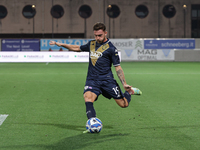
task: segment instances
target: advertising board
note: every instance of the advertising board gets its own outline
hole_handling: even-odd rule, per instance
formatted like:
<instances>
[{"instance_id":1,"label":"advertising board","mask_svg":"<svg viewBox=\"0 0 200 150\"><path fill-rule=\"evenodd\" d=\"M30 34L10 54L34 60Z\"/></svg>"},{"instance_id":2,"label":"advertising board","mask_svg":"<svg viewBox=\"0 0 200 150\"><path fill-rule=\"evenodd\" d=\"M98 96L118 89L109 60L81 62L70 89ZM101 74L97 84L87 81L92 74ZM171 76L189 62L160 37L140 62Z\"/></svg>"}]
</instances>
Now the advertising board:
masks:
<instances>
[{"instance_id":1,"label":"advertising board","mask_svg":"<svg viewBox=\"0 0 200 150\"><path fill-rule=\"evenodd\" d=\"M2 51L40 51L40 40L38 39L2 39L1 41L2 47L1 45Z\"/></svg>"},{"instance_id":2,"label":"advertising board","mask_svg":"<svg viewBox=\"0 0 200 150\"><path fill-rule=\"evenodd\" d=\"M121 53L121 60L124 61L173 61L174 59L174 50L172 49L146 49L144 48L145 44L143 39L110 39L111 41L117 49L119 49Z\"/></svg>"},{"instance_id":3,"label":"advertising board","mask_svg":"<svg viewBox=\"0 0 200 150\"><path fill-rule=\"evenodd\" d=\"M174 59L174 50L166 49L146 49L138 50L140 49L137 49L133 50L127 50L121 51L121 57L122 61L173 61Z\"/></svg>"},{"instance_id":4,"label":"advertising board","mask_svg":"<svg viewBox=\"0 0 200 150\"><path fill-rule=\"evenodd\" d=\"M59 51L60 47L59 47L56 45L49 45L50 41L55 41L61 43L76 45L83 45L88 43L89 39L41 39L40 42L40 50L43 51ZM68 49L62 47L62 48L64 51Z\"/></svg>"},{"instance_id":5,"label":"advertising board","mask_svg":"<svg viewBox=\"0 0 200 150\"><path fill-rule=\"evenodd\" d=\"M144 40L144 49L195 49L195 40L193 39L185 39L169 40L162 40L158 39L160 40Z\"/></svg>"},{"instance_id":6,"label":"advertising board","mask_svg":"<svg viewBox=\"0 0 200 150\"><path fill-rule=\"evenodd\" d=\"M89 60L89 53L87 52L1 52L0 55L0 62L88 62Z\"/></svg>"}]
</instances>

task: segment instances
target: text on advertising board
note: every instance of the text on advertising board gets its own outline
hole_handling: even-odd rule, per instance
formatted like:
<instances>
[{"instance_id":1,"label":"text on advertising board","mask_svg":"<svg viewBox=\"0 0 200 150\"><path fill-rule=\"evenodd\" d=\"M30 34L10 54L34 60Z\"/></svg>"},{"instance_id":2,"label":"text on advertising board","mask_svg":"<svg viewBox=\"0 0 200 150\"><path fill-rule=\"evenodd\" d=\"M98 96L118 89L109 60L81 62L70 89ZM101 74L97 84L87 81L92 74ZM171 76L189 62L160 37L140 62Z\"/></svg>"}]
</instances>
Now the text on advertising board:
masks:
<instances>
[{"instance_id":1,"label":"text on advertising board","mask_svg":"<svg viewBox=\"0 0 200 150\"><path fill-rule=\"evenodd\" d=\"M191 39L193 40L144 40L144 49L195 49L195 40Z\"/></svg>"}]
</instances>

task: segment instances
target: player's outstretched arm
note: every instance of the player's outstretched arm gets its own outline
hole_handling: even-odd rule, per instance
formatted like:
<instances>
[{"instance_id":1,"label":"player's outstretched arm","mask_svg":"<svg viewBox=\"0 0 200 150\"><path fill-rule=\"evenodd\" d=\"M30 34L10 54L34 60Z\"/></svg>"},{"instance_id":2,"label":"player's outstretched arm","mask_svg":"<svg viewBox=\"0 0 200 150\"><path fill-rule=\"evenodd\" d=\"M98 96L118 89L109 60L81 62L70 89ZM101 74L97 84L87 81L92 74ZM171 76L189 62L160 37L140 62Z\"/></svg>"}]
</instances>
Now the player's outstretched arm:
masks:
<instances>
[{"instance_id":1,"label":"player's outstretched arm","mask_svg":"<svg viewBox=\"0 0 200 150\"><path fill-rule=\"evenodd\" d=\"M54 41L50 41L50 43L48 44L53 45L57 45L57 46L66 48L70 51L74 51L78 52L82 51L80 49L80 46L78 45L72 45L68 44L60 43Z\"/></svg>"},{"instance_id":2,"label":"player's outstretched arm","mask_svg":"<svg viewBox=\"0 0 200 150\"><path fill-rule=\"evenodd\" d=\"M120 65L118 66L116 66L115 69L119 79L120 79L121 82L123 86L126 91L130 91L130 90L132 86L128 85L126 82L125 78L124 73Z\"/></svg>"}]
</instances>

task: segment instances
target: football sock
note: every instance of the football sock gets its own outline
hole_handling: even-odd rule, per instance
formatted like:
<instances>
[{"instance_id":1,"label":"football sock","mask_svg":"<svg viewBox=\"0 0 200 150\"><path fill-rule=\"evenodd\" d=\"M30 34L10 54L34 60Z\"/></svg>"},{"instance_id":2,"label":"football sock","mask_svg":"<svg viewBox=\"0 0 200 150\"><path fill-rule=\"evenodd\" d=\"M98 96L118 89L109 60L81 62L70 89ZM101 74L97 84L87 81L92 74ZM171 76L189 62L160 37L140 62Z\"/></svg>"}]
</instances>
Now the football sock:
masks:
<instances>
[{"instance_id":1,"label":"football sock","mask_svg":"<svg viewBox=\"0 0 200 150\"><path fill-rule=\"evenodd\" d=\"M88 119L93 118L91 117L96 117L96 113L94 107L93 108L93 103L91 102L85 102L86 108L86 114Z\"/></svg>"},{"instance_id":2,"label":"football sock","mask_svg":"<svg viewBox=\"0 0 200 150\"><path fill-rule=\"evenodd\" d=\"M127 100L129 104L131 100L131 96L127 90L124 94L124 95Z\"/></svg>"}]
</instances>

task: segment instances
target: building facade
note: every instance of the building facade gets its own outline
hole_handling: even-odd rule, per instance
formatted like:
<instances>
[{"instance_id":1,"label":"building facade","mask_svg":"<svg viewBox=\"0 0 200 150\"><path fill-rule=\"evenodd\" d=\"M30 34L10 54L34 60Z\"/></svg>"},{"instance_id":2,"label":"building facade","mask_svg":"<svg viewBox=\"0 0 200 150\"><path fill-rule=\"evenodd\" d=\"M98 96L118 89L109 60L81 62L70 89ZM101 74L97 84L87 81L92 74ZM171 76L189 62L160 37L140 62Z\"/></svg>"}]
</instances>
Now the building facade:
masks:
<instances>
[{"instance_id":1,"label":"building facade","mask_svg":"<svg viewBox=\"0 0 200 150\"><path fill-rule=\"evenodd\" d=\"M92 28L95 22L103 22L106 24L108 32L108 37L113 38L200 38L200 0L139 0L141 1L135 0L0 0L0 38L93 38L93 33Z\"/></svg>"}]
</instances>

